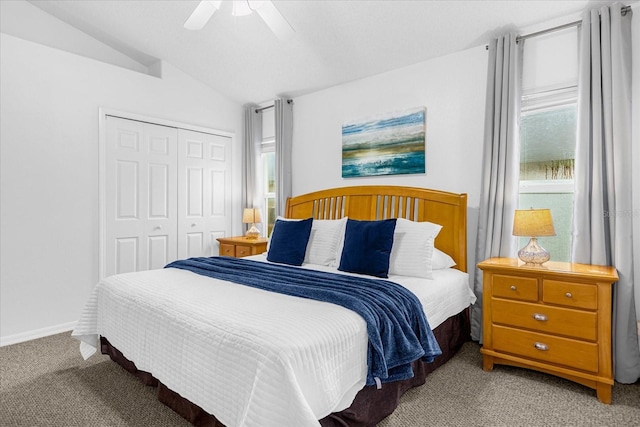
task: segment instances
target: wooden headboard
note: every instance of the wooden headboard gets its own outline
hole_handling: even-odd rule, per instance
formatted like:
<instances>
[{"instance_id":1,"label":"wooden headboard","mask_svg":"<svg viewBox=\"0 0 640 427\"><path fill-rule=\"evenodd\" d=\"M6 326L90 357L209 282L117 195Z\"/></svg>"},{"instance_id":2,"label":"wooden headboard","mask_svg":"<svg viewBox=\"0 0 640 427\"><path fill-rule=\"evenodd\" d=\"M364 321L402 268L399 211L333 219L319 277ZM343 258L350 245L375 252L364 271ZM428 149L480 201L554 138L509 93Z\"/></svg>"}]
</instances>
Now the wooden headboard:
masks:
<instances>
[{"instance_id":1,"label":"wooden headboard","mask_svg":"<svg viewBox=\"0 0 640 427\"><path fill-rule=\"evenodd\" d=\"M457 269L467 272L467 257L466 218L467 193L459 194L415 187L393 186L353 186L322 190L289 198L287 202L285 216L291 218L338 219L346 216L358 220L379 220L399 217L415 221L427 221L439 224L443 227L436 239L435 246L452 257L457 263Z\"/></svg>"}]
</instances>

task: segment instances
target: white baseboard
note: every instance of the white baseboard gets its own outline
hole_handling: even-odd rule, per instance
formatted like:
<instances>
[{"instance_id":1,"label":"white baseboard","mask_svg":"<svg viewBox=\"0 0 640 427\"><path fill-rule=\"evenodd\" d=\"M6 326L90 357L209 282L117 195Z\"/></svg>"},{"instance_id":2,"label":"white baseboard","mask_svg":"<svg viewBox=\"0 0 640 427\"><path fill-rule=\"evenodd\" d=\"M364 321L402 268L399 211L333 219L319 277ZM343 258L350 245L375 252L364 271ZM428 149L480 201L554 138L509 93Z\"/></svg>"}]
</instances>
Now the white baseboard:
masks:
<instances>
[{"instance_id":1,"label":"white baseboard","mask_svg":"<svg viewBox=\"0 0 640 427\"><path fill-rule=\"evenodd\" d=\"M73 330L77 322L76 321L67 323L21 333L0 337L0 347L23 342L56 334Z\"/></svg>"}]
</instances>

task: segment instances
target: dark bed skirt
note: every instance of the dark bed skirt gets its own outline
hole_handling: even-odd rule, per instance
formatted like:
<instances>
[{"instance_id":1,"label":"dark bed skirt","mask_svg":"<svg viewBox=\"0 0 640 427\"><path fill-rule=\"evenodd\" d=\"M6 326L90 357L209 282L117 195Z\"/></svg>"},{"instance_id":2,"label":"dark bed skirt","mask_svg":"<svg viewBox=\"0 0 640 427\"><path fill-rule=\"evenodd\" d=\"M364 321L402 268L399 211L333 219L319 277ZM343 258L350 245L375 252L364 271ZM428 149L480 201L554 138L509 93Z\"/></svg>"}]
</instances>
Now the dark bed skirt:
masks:
<instances>
[{"instance_id":1,"label":"dark bed skirt","mask_svg":"<svg viewBox=\"0 0 640 427\"><path fill-rule=\"evenodd\" d=\"M384 418L393 412L398 405L401 397L408 389L419 386L425 383L427 375L448 361L461 347L465 341L470 339L468 309L455 316L452 316L433 331L443 353L435 359L432 363L414 362L413 367L415 376L411 379L384 384L380 391L374 386L364 387L356 396L351 406L343 411L331 414L319 421L323 427L361 427L374 426ZM136 376L146 385L157 387L158 400L172 409L195 426L218 427L226 427L215 417L168 388L160 382L150 373L138 370L133 362L125 358L121 352L111 345L105 337L101 337L101 351L129 372Z\"/></svg>"}]
</instances>

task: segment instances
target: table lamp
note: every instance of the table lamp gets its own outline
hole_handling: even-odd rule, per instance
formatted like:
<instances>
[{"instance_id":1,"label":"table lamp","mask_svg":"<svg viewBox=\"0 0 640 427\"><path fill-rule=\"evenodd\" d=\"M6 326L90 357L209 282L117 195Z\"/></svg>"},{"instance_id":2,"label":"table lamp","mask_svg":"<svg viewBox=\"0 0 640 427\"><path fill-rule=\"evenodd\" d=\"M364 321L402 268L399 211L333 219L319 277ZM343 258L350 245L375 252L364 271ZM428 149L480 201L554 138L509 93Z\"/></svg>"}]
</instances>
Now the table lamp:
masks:
<instances>
[{"instance_id":1,"label":"table lamp","mask_svg":"<svg viewBox=\"0 0 640 427\"><path fill-rule=\"evenodd\" d=\"M518 257L527 265L540 265L550 259L550 255L548 251L538 244L537 237L544 236L556 236L550 209L532 209L527 210L516 210L514 216L513 235L518 236L529 236L530 240L526 246L519 250Z\"/></svg>"},{"instance_id":2,"label":"table lamp","mask_svg":"<svg viewBox=\"0 0 640 427\"><path fill-rule=\"evenodd\" d=\"M260 231L256 228L255 224L262 222L260 211L258 208L244 208L242 222L248 224L252 225L246 233L245 237L248 239L256 239L260 236Z\"/></svg>"}]
</instances>

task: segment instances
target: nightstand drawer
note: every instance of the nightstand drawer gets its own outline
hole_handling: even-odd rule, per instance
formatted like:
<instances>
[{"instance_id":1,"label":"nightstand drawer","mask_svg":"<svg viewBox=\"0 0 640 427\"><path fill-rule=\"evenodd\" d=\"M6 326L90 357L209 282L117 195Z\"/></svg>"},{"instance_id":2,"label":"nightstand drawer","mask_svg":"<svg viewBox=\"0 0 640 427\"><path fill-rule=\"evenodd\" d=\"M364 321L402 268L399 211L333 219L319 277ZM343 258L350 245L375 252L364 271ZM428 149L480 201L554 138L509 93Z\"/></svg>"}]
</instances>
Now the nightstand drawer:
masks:
<instances>
[{"instance_id":1,"label":"nightstand drawer","mask_svg":"<svg viewBox=\"0 0 640 427\"><path fill-rule=\"evenodd\" d=\"M530 301L538 301L538 279L506 275L493 275L492 284L492 295L498 297Z\"/></svg>"},{"instance_id":2,"label":"nightstand drawer","mask_svg":"<svg viewBox=\"0 0 640 427\"><path fill-rule=\"evenodd\" d=\"M244 246L236 245L236 249L235 254L236 257L245 257L251 255L251 247L247 246Z\"/></svg>"},{"instance_id":3,"label":"nightstand drawer","mask_svg":"<svg viewBox=\"0 0 640 427\"><path fill-rule=\"evenodd\" d=\"M597 337L597 314L593 312L575 310L544 305L497 299L492 300L492 318L494 323L524 328L538 332L556 334L574 338L596 341Z\"/></svg>"},{"instance_id":4,"label":"nightstand drawer","mask_svg":"<svg viewBox=\"0 0 640 427\"><path fill-rule=\"evenodd\" d=\"M249 239L244 236L237 236L235 237L225 237L216 239L220 244L219 255L221 256L238 257L236 258L260 254L266 251L267 243L267 239L265 238Z\"/></svg>"},{"instance_id":5,"label":"nightstand drawer","mask_svg":"<svg viewBox=\"0 0 640 427\"><path fill-rule=\"evenodd\" d=\"M235 245L225 244L220 244L220 250L219 252L221 256L235 257Z\"/></svg>"},{"instance_id":6,"label":"nightstand drawer","mask_svg":"<svg viewBox=\"0 0 640 427\"><path fill-rule=\"evenodd\" d=\"M592 372L598 372L598 348L597 344L520 330L506 327L493 326L493 346L495 350L513 354L540 361L562 365L574 369Z\"/></svg>"},{"instance_id":7,"label":"nightstand drawer","mask_svg":"<svg viewBox=\"0 0 640 427\"><path fill-rule=\"evenodd\" d=\"M558 281L545 279L543 282L543 302L548 303L557 304L572 307L597 310L597 287L593 285L582 284L569 282Z\"/></svg>"}]
</instances>

